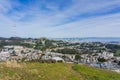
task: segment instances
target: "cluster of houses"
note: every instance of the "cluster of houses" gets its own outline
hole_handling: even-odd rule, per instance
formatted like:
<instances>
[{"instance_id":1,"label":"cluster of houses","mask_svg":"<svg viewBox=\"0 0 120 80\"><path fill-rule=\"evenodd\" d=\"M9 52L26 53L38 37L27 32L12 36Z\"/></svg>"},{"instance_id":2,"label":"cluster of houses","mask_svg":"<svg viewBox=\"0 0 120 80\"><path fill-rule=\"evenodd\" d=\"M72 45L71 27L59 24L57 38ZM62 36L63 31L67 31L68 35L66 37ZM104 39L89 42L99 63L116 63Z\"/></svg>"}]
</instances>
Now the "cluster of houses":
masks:
<instances>
[{"instance_id":1,"label":"cluster of houses","mask_svg":"<svg viewBox=\"0 0 120 80\"><path fill-rule=\"evenodd\" d=\"M40 55L37 53L41 53L39 51L35 51L35 50L31 48L27 48L20 46L4 46L4 47L0 53L0 61L20 61L24 58L26 58L26 60L30 59L29 56L30 54L32 59L38 58L36 57Z\"/></svg>"},{"instance_id":2,"label":"cluster of houses","mask_svg":"<svg viewBox=\"0 0 120 80\"><path fill-rule=\"evenodd\" d=\"M86 63L98 63L98 58L103 58L107 60L109 59L109 60L114 58L114 53L106 52L102 52L104 53L99 53L93 54L89 55L91 54L82 54L81 57L81 62Z\"/></svg>"},{"instance_id":3,"label":"cluster of houses","mask_svg":"<svg viewBox=\"0 0 120 80\"><path fill-rule=\"evenodd\" d=\"M83 54L82 53L81 58L78 63L81 64L86 64L92 66L92 67L103 68L115 71L120 73L120 65L118 65L119 61L120 61L120 57L118 57L114 56L114 53L106 52L101 52L103 53L91 54L92 55L88 54ZM106 60L102 62L101 62L98 60L100 58Z\"/></svg>"},{"instance_id":4,"label":"cluster of houses","mask_svg":"<svg viewBox=\"0 0 120 80\"><path fill-rule=\"evenodd\" d=\"M47 61L52 61L57 62L55 61L66 62L73 62L73 61L75 57L75 55L71 55L67 54L57 53L48 51L44 51L36 50L32 48L28 48L21 46L4 46L4 47L0 53L0 61L10 61L19 62L26 61L39 60L45 62L45 61L49 62Z\"/></svg>"}]
</instances>

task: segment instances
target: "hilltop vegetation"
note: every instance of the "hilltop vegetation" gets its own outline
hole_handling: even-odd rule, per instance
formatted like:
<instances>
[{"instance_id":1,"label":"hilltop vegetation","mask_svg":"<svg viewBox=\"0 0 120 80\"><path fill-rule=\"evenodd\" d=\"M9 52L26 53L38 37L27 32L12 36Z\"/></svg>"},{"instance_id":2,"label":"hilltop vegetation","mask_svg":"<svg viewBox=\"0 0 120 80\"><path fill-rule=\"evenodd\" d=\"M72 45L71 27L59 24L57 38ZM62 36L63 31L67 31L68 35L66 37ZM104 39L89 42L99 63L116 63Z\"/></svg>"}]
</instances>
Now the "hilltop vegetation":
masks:
<instances>
[{"instance_id":1,"label":"hilltop vegetation","mask_svg":"<svg viewBox=\"0 0 120 80\"><path fill-rule=\"evenodd\" d=\"M54 64L48 63L44 63L44 64L36 62L35 63L31 62L30 64L30 62L26 63L14 63L8 62L6 63L0 63L0 80L119 80L120 78L120 74L119 74L112 72L108 71L104 71L100 69L97 69L81 65L68 64L64 63L58 63Z\"/></svg>"}]
</instances>

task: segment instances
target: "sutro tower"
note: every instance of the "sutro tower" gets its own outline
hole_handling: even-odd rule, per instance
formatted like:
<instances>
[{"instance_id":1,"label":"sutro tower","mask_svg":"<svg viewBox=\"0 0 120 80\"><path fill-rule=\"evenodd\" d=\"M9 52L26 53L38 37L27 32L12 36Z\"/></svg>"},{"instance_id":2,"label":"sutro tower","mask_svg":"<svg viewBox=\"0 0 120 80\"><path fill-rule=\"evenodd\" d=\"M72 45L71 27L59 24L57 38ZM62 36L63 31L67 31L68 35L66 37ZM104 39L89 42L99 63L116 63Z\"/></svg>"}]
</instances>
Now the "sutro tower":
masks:
<instances>
[{"instance_id":1,"label":"sutro tower","mask_svg":"<svg viewBox=\"0 0 120 80\"><path fill-rule=\"evenodd\" d=\"M16 30L16 25L14 25L13 28L13 37L17 37Z\"/></svg>"}]
</instances>

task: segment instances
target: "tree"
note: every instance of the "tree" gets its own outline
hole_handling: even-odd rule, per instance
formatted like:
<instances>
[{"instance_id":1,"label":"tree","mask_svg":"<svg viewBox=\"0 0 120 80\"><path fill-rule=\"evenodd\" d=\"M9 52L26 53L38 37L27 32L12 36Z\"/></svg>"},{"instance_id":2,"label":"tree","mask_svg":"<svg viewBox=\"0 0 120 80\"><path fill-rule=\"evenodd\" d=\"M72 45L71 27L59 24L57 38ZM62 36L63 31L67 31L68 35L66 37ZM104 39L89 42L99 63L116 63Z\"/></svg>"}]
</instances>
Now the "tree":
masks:
<instances>
[{"instance_id":1,"label":"tree","mask_svg":"<svg viewBox=\"0 0 120 80\"><path fill-rule=\"evenodd\" d=\"M13 51L12 54L12 56L17 56L15 51Z\"/></svg>"},{"instance_id":2,"label":"tree","mask_svg":"<svg viewBox=\"0 0 120 80\"><path fill-rule=\"evenodd\" d=\"M75 49L63 48L65 49L59 49L55 52L57 52L65 54L79 54L79 51Z\"/></svg>"},{"instance_id":3,"label":"tree","mask_svg":"<svg viewBox=\"0 0 120 80\"><path fill-rule=\"evenodd\" d=\"M77 60L77 61L81 59L81 56L77 54L76 56L75 54L75 60Z\"/></svg>"},{"instance_id":4,"label":"tree","mask_svg":"<svg viewBox=\"0 0 120 80\"><path fill-rule=\"evenodd\" d=\"M120 61L119 60L118 65L120 65Z\"/></svg>"},{"instance_id":5,"label":"tree","mask_svg":"<svg viewBox=\"0 0 120 80\"><path fill-rule=\"evenodd\" d=\"M107 60L105 59L102 57L103 58L98 58L98 61L101 62L105 62Z\"/></svg>"},{"instance_id":6,"label":"tree","mask_svg":"<svg viewBox=\"0 0 120 80\"><path fill-rule=\"evenodd\" d=\"M117 50L115 54L113 55L117 56L120 56L120 50Z\"/></svg>"},{"instance_id":7,"label":"tree","mask_svg":"<svg viewBox=\"0 0 120 80\"><path fill-rule=\"evenodd\" d=\"M53 42L52 44L52 40L48 40L47 38L41 38L36 41L35 49L39 49L43 51L45 51L47 49L54 47Z\"/></svg>"}]
</instances>

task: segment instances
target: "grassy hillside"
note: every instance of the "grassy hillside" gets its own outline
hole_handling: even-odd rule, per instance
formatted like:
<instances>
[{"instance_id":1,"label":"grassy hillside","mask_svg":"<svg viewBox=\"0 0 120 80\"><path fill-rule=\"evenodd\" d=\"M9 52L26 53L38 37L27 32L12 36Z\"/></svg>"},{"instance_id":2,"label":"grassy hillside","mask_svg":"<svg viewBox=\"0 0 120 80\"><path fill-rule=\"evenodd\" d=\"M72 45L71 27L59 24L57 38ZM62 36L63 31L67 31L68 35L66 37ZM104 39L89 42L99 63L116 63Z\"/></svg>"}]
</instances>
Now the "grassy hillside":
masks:
<instances>
[{"instance_id":1,"label":"grassy hillside","mask_svg":"<svg viewBox=\"0 0 120 80\"><path fill-rule=\"evenodd\" d=\"M84 76L85 80L120 80L120 74L110 71L99 69L94 68L92 67L80 65L74 65L73 68L75 70L81 74L83 78Z\"/></svg>"},{"instance_id":2,"label":"grassy hillside","mask_svg":"<svg viewBox=\"0 0 120 80\"><path fill-rule=\"evenodd\" d=\"M47 63L36 63L38 62L34 63L14 63L9 62L5 63L0 63L0 80L120 80L120 74L114 73L115 72L104 71L102 70L89 67L80 65L69 64L59 63L54 63L56 64L52 63L53 64Z\"/></svg>"},{"instance_id":3,"label":"grassy hillside","mask_svg":"<svg viewBox=\"0 0 120 80\"><path fill-rule=\"evenodd\" d=\"M7 62L9 63L0 63L0 80L81 80L83 79L79 76L75 74L77 73L73 71L70 67L70 65L61 63L55 63L57 64L52 63L54 64L45 63L41 64L43 63L22 63L16 64L18 63L13 63Z\"/></svg>"}]
</instances>

